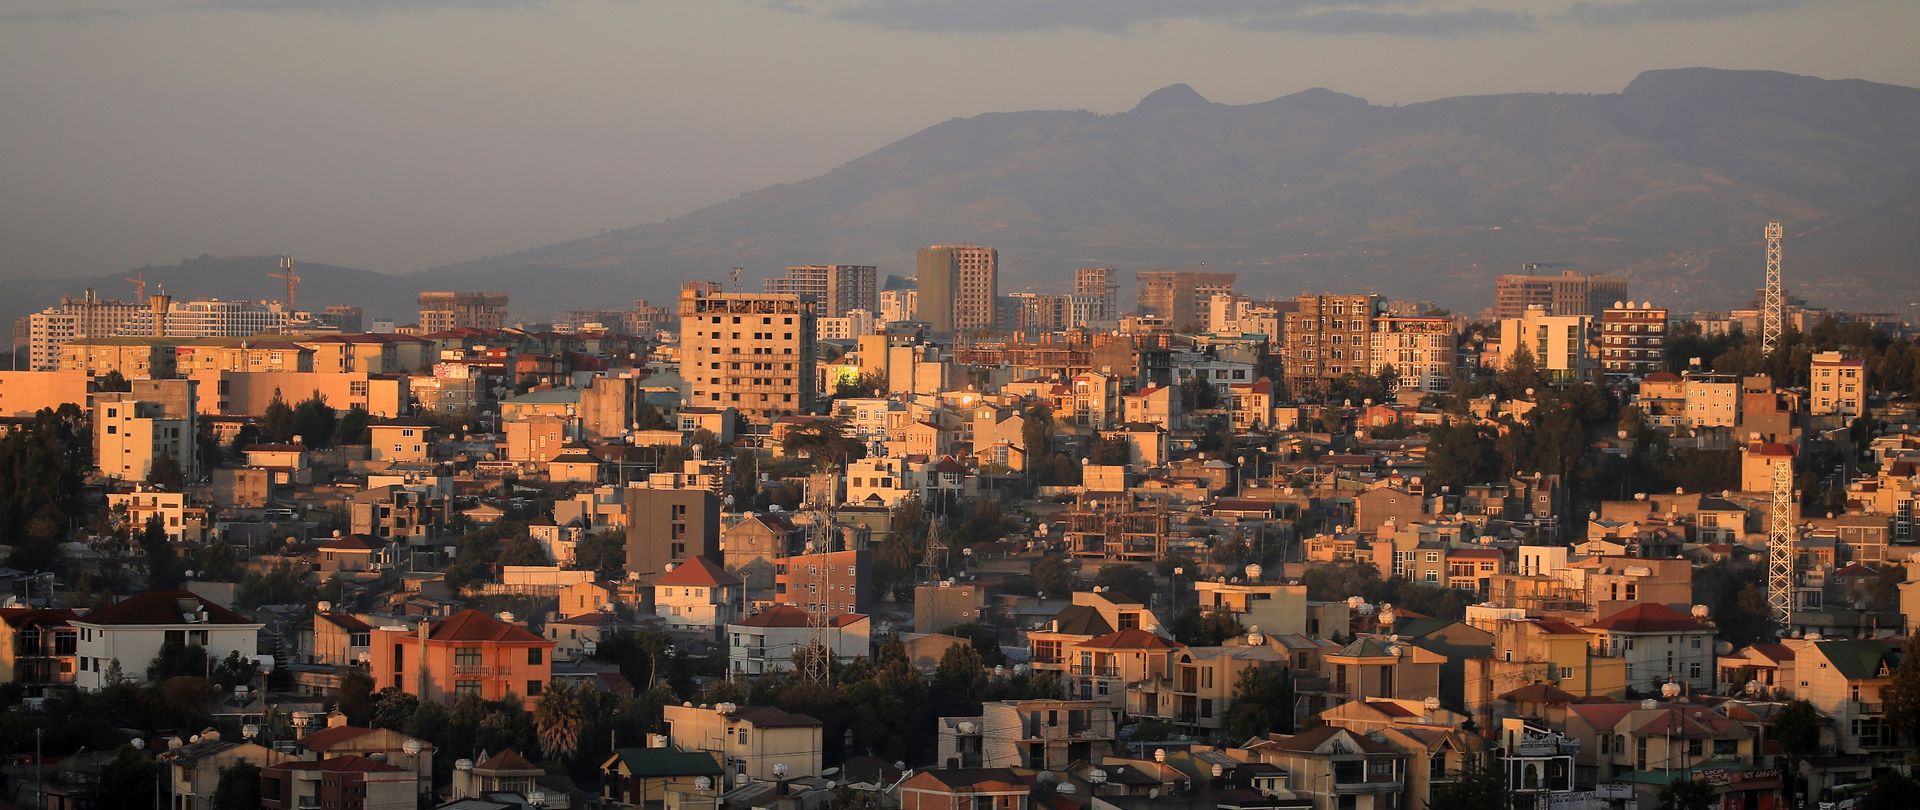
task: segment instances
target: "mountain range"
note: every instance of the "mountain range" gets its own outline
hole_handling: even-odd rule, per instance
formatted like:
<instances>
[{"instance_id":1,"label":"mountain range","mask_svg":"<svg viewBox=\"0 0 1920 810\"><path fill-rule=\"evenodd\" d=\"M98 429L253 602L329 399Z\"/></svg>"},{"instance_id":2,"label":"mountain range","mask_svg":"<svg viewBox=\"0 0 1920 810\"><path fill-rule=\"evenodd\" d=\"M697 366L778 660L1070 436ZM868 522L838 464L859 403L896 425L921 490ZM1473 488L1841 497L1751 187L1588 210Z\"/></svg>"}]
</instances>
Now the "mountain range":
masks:
<instances>
[{"instance_id":1,"label":"mountain range","mask_svg":"<svg viewBox=\"0 0 1920 810\"><path fill-rule=\"evenodd\" d=\"M1775 218L1786 224L1785 268L1789 291L1822 306L1901 312L1920 297L1920 89L1768 72L1694 68L1645 72L1617 94L1491 94L1385 107L1321 88L1244 106L1213 103L1185 84L1156 90L1127 112L1041 111L985 114L942 122L811 179L772 187L669 220L510 254L391 277L339 269L335 284L309 265L312 302L359 301L373 314L407 315L410 309L367 299L429 288L499 289L512 295L516 316L552 315L569 306L618 305L635 298L669 299L684 278L722 278L735 265L757 280L790 263L875 263L883 273L911 274L915 248L930 243L987 243L1000 249L1003 291L1065 289L1074 266L1111 265L1123 271L1197 266L1239 272L1241 290L1254 295L1375 291L1474 312L1491 304L1493 279L1529 263L1630 276L1632 295L1680 308L1741 306L1763 279L1762 225ZM175 281L167 268L149 270L178 293L254 294L251 287L186 276L212 271L189 262ZM6 283L0 300L22 301Z\"/></svg>"}]
</instances>

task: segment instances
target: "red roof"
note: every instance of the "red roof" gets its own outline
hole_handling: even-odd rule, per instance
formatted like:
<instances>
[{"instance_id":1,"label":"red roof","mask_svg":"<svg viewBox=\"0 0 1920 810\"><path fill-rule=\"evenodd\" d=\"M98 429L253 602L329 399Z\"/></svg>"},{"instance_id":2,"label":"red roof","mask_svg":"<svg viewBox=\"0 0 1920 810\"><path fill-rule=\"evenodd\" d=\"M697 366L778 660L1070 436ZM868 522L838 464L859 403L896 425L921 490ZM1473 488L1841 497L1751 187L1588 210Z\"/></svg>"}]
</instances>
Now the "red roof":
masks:
<instances>
[{"instance_id":1,"label":"red roof","mask_svg":"<svg viewBox=\"0 0 1920 810\"><path fill-rule=\"evenodd\" d=\"M1707 627L1688 615L1661 604L1651 603L1636 605L1614 613L1589 625L1589 629L1617 632L1665 632L1703 630Z\"/></svg>"},{"instance_id":2,"label":"red roof","mask_svg":"<svg viewBox=\"0 0 1920 810\"><path fill-rule=\"evenodd\" d=\"M234 611L208 601L188 591L149 591L135 594L117 603L93 610L79 620L88 624L103 625L165 625L188 624L182 615L204 609L207 624L253 624L246 617Z\"/></svg>"},{"instance_id":3,"label":"red roof","mask_svg":"<svg viewBox=\"0 0 1920 810\"><path fill-rule=\"evenodd\" d=\"M735 623L740 626L759 627L807 627L810 622L810 614L795 605L780 603ZM833 617L829 622L834 626L838 627L850 624L866 617L860 614L849 613Z\"/></svg>"},{"instance_id":4,"label":"red roof","mask_svg":"<svg viewBox=\"0 0 1920 810\"><path fill-rule=\"evenodd\" d=\"M1680 375L1667 371L1658 371L1648 374L1643 378L1643 382L1676 382L1681 380Z\"/></svg>"},{"instance_id":5,"label":"red roof","mask_svg":"<svg viewBox=\"0 0 1920 810\"><path fill-rule=\"evenodd\" d=\"M656 578L654 585L712 587L734 586L742 583L740 579L709 559L695 556L677 565L671 570Z\"/></svg>"},{"instance_id":6,"label":"red roof","mask_svg":"<svg viewBox=\"0 0 1920 810\"><path fill-rule=\"evenodd\" d=\"M477 610L467 609L432 627L428 638L438 641L485 641L523 643L550 643L520 625L507 622Z\"/></svg>"},{"instance_id":7,"label":"red roof","mask_svg":"<svg viewBox=\"0 0 1920 810\"><path fill-rule=\"evenodd\" d=\"M1748 447L1748 452L1753 455L1769 457L1786 457L1790 458L1795 455L1794 446L1782 443L1759 441L1752 441Z\"/></svg>"},{"instance_id":8,"label":"red roof","mask_svg":"<svg viewBox=\"0 0 1920 810\"><path fill-rule=\"evenodd\" d=\"M1157 635L1142 629L1133 628L1118 631L1093 638L1081 643L1081 647L1113 649L1171 649L1174 645Z\"/></svg>"},{"instance_id":9,"label":"red roof","mask_svg":"<svg viewBox=\"0 0 1920 810\"><path fill-rule=\"evenodd\" d=\"M541 770L539 766L532 763L523 756L511 749L506 749L475 765L475 770L502 771Z\"/></svg>"}]
</instances>

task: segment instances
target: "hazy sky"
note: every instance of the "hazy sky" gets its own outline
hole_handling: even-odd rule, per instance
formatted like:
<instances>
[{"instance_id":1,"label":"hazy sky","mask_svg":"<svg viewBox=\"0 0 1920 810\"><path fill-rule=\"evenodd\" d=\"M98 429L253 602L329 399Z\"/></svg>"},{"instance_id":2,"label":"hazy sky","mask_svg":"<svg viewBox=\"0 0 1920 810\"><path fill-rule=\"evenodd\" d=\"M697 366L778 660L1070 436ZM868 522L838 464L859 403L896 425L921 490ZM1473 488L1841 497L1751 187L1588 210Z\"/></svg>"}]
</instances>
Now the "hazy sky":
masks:
<instances>
[{"instance_id":1,"label":"hazy sky","mask_svg":"<svg viewBox=\"0 0 1920 810\"><path fill-rule=\"evenodd\" d=\"M1157 87L1184 81L1217 102L1250 103L1320 85L1385 103L1508 91L1614 92L1644 69L1697 65L1772 69L1920 86L1920 0L764 0L0 0L0 275L89 275L202 254L290 253L305 260L400 273L663 219L773 183L807 178L941 120L996 110L1067 108L1120 112Z\"/></svg>"}]
</instances>

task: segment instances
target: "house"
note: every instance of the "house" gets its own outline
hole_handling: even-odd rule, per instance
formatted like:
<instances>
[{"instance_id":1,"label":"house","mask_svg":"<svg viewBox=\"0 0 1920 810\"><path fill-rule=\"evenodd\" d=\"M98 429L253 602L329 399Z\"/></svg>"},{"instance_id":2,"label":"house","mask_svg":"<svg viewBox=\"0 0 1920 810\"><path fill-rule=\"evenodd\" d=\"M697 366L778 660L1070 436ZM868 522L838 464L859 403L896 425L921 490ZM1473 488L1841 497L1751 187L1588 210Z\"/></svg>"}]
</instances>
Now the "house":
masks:
<instances>
[{"instance_id":1,"label":"house","mask_svg":"<svg viewBox=\"0 0 1920 810\"><path fill-rule=\"evenodd\" d=\"M961 807L970 810L1030 810L1030 784L1009 768L944 768L921 771L901 782L897 789L899 810L954 810Z\"/></svg>"},{"instance_id":2,"label":"house","mask_svg":"<svg viewBox=\"0 0 1920 810\"><path fill-rule=\"evenodd\" d=\"M430 461L430 449L432 445L432 426L427 423L414 420L392 420L369 425L370 445L370 458L377 462L404 463L424 463Z\"/></svg>"},{"instance_id":3,"label":"house","mask_svg":"<svg viewBox=\"0 0 1920 810\"><path fill-rule=\"evenodd\" d=\"M146 591L92 611L69 622L77 633L75 687L96 692L108 685L107 676L116 669L125 680L136 682L144 681L148 665L166 644L199 646L217 661L236 651L245 659L257 656L256 639L264 625L187 591Z\"/></svg>"},{"instance_id":4,"label":"house","mask_svg":"<svg viewBox=\"0 0 1920 810\"><path fill-rule=\"evenodd\" d=\"M1086 700L1035 699L991 701L982 705L982 713L974 717L941 718L937 762L949 768L968 767L997 767L1063 770L1076 763L1098 761L1110 754L1121 723L1119 710L1106 701Z\"/></svg>"},{"instance_id":5,"label":"house","mask_svg":"<svg viewBox=\"0 0 1920 810\"><path fill-rule=\"evenodd\" d=\"M157 753L155 759L162 769L170 810L215 810L213 799L222 771L243 762L259 765L268 762L269 751L265 747L251 743L239 743L221 740L219 732L209 728L198 735L196 739Z\"/></svg>"},{"instance_id":6,"label":"house","mask_svg":"<svg viewBox=\"0 0 1920 810\"><path fill-rule=\"evenodd\" d=\"M725 773L717 754L706 751L683 751L667 747L630 748L624 747L615 750L601 765L601 801L604 807L637 810L649 808L715 808L719 806L720 794L726 790Z\"/></svg>"},{"instance_id":7,"label":"house","mask_svg":"<svg viewBox=\"0 0 1920 810\"><path fill-rule=\"evenodd\" d=\"M1741 492L1772 492L1775 467L1786 466L1790 471L1795 453L1794 445L1767 441L1752 441L1743 448L1741 474Z\"/></svg>"},{"instance_id":8,"label":"house","mask_svg":"<svg viewBox=\"0 0 1920 810\"><path fill-rule=\"evenodd\" d=\"M517 695L531 712L551 675L551 653L556 643L535 634L506 615L496 617L469 608L440 621L423 620L415 630L402 627L381 627L373 629L369 672L377 689L392 687L448 706L469 693L490 701Z\"/></svg>"},{"instance_id":9,"label":"house","mask_svg":"<svg viewBox=\"0 0 1920 810\"><path fill-rule=\"evenodd\" d=\"M818 776L822 767L823 723L812 717L767 706L742 706L723 702L708 708L704 706L668 705L663 710L663 719L671 746L684 751L703 751L717 755L725 768L728 785L744 775L755 780L768 781L786 777Z\"/></svg>"},{"instance_id":10,"label":"house","mask_svg":"<svg viewBox=\"0 0 1920 810\"><path fill-rule=\"evenodd\" d=\"M742 580L718 564L704 557L692 557L679 564L670 564L667 571L653 581L655 613L662 618L670 629L697 630L711 632L736 620L743 602Z\"/></svg>"},{"instance_id":11,"label":"house","mask_svg":"<svg viewBox=\"0 0 1920 810\"><path fill-rule=\"evenodd\" d=\"M417 792L421 794L430 793L433 781L433 764L436 751L431 743L393 730L347 726L344 715L336 713L328 717L329 726L299 739L296 745L316 760L351 756L382 760L410 771L415 775Z\"/></svg>"},{"instance_id":12,"label":"house","mask_svg":"<svg viewBox=\"0 0 1920 810\"><path fill-rule=\"evenodd\" d=\"M1289 786L1295 796L1311 799L1313 810L1391 810L1397 807L1405 786L1408 756L1385 742L1330 724L1293 735L1270 734L1245 746L1261 762L1280 767L1290 776Z\"/></svg>"},{"instance_id":13,"label":"house","mask_svg":"<svg viewBox=\"0 0 1920 810\"><path fill-rule=\"evenodd\" d=\"M335 575L377 571L391 561L389 544L376 537L360 534L331 537L321 543L317 551L316 569L325 579Z\"/></svg>"},{"instance_id":14,"label":"house","mask_svg":"<svg viewBox=\"0 0 1920 810\"><path fill-rule=\"evenodd\" d=\"M1676 682L1695 690L1708 691L1714 684L1714 628L1708 623L1658 603L1636 605L1608 615L1584 628L1593 636L1593 648L1625 660L1627 687L1649 692L1658 691L1663 683Z\"/></svg>"},{"instance_id":15,"label":"house","mask_svg":"<svg viewBox=\"0 0 1920 810\"><path fill-rule=\"evenodd\" d=\"M49 686L71 686L76 674L78 631L70 624L76 615L70 608L0 607L0 683L18 683L28 688L28 694L37 694Z\"/></svg>"},{"instance_id":16,"label":"house","mask_svg":"<svg viewBox=\"0 0 1920 810\"><path fill-rule=\"evenodd\" d=\"M553 654L556 660L567 661L580 660L595 653L599 643L614 628L618 626L618 619L609 611L593 611L555 619L547 622L543 630L545 636L555 644Z\"/></svg>"},{"instance_id":17,"label":"house","mask_svg":"<svg viewBox=\"0 0 1920 810\"><path fill-rule=\"evenodd\" d=\"M756 675L793 670L796 653L812 646L816 631L807 612L791 605L778 604L725 626L729 641L729 669L736 674ZM871 623L868 616L857 614L842 614L830 618L819 631L835 658L844 662L869 655Z\"/></svg>"},{"instance_id":18,"label":"house","mask_svg":"<svg viewBox=\"0 0 1920 810\"><path fill-rule=\"evenodd\" d=\"M389 762L364 756L349 755L317 760L286 760L263 768L260 773L260 807L270 810L297 810L320 807L330 810L410 810L419 806L421 781L417 773Z\"/></svg>"},{"instance_id":19,"label":"house","mask_svg":"<svg viewBox=\"0 0 1920 810\"><path fill-rule=\"evenodd\" d=\"M1565 733L1578 742L1580 768L1590 767L1594 783L1624 782L1631 785L1642 806L1653 806L1661 789L1677 775L1715 783L1706 776L1713 771L1744 773L1755 765L1756 735L1753 730L1714 709L1696 704L1648 700L1637 702L1575 704L1570 707ZM1735 787L1730 781L1717 785L1711 806L1760 807L1755 798L1723 795ZM1741 785L1739 792L1750 790L1758 794L1779 790L1777 775L1770 786Z\"/></svg>"},{"instance_id":20,"label":"house","mask_svg":"<svg viewBox=\"0 0 1920 810\"><path fill-rule=\"evenodd\" d=\"M310 647L310 663L338 666L360 665L369 660L372 626L351 614L323 609L314 613L312 630L313 640Z\"/></svg>"},{"instance_id":21,"label":"house","mask_svg":"<svg viewBox=\"0 0 1920 810\"><path fill-rule=\"evenodd\" d=\"M722 530L722 556L724 569L735 574L749 592L770 592L775 584L776 559L784 558L801 546L802 536L799 529L783 515L768 513L748 513L744 519Z\"/></svg>"}]
</instances>

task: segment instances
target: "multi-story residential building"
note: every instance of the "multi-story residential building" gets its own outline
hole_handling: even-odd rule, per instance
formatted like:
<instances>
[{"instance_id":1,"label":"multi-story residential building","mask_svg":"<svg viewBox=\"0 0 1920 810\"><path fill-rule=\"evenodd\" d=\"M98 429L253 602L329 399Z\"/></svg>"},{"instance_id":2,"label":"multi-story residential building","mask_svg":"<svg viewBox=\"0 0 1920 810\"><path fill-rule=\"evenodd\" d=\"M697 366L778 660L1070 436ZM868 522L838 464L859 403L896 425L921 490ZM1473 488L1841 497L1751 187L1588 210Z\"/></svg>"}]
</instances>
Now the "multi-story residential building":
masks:
<instances>
[{"instance_id":1,"label":"multi-story residential building","mask_svg":"<svg viewBox=\"0 0 1920 810\"><path fill-rule=\"evenodd\" d=\"M426 335L457 329L500 329L507 326L508 294L500 292L439 291L422 291L418 297L419 329Z\"/></svg>"},{"instance_id":2,"label":"multi-story residential building","mask_svg":"<svg viewBox=\"0 0 1920 810\"><path fill-rule=\"evenodd\" d=\"M59 305L28 316L29 369L39 371L49 371L59 368L62 345L77 339L110 337L150 330L150 322L142 317L148 312L145 302L123 302L99 298L91 288L80 298L63 296Z\"/></svg>"},{"instance_id":3,"label":"multi-story residential building","mask_svg":"<svg viewBox=\"0 0 1920 810\"><path fill-rule=\"evenodd\" d=\"M1627 281L1620 276L1582 274L1574 271L1564 271L1557 276L1539 276L1528 274L1510 274L1499 277L1496 282L1494 317L1502 320L1520 317L1530 307L1539 306L1551 315L1599 317L1609 302L1627 298Z\"/></svg>"},{"instance_id":4,"label":"multi-story residential building","mask_svg":"<svg viewBox=\"0 0 1920 810\"><path fill-rule=\"evenodd\" d=\"M703 488L658 489L646 487L631 487L627 489L626 501L629 518L627 529L627 572L649 578L664 573L668 565L684 563L695 557L713 558L719 554L720 499L713 491Z\"/></svg>"},{"instance_id":5,"label":"multi-story residential building","mask_svg":"<svg viewBox=\"0 0 1920 810\"><path fill-rule=\"evenodd\" d=\"M359 373L200 371L190 377L199 383L198 401L200 413L236 416L260 416L277 395L290 406L317 393L336 411L343 412L357 406L376 417L390 418L404 416L410 412L410 396L407 376Z\"/></svg>"},{"instance_id":6,"label":"multi-story residential building","mask_svg":"<svg viewBox=\"0 0 1920 810\"><path fill-rule=\"evenodd\" d=\"M1312 810L1395 810L1406 785L1407 755L1382 741L1331 724L1293 735L1269 735L1247 747L1261 761L1281 768L1289 775L1289 786L1294 795L1312 801Z\"/></svg>"},{"instance_id":7,"label":"multi-story residential building","mask_svg":"<svg viewBox=\"0 0 1920 810\"><path fill-rule=\"evenodd\" d=\"M1063 538L1072 556L1150 562L1159 560L1165 555L1170 526L1169 508L1163 500L1156 498L1140 498L1124 492L1094 493L1082 492L1066 515Z\"/></svg>"},{"instance_id":8,"label":"multi-story residential building","mask_svg":"<svg viewBox=\"0 0 1920 810\"><path fill-rule=\"evenodd\" d=\"M818 776L822 767L823 724L817 718L768 706L744 706L723 702L712 706L666 705L663 718L669 743L678 750L712 752L720 757L730 784L742 776L763 781Z\"/></svg>"},{"instance_id":9,"label":"multi-story residential building","mask_svg":"<svg viewBox=\"0 0 1920 810\"><path fill-rule=\"evenodd\" d=\"M37 695L47 687L73 686L76 675L78 631L70 624L77 615L70 608L0 608L0 683L21 684L28 694Z\"/></svg>"},{"instance_id":10,"label":"multi-story residential building","mask_svg":"<svg viewBox=\"0 0 1920 810\"><path fill-rule=\"evenodd\" d=\"M824 611L831 615L865 612L870 609L874 590L871 552L864 549L795 554L775 559L775 582L773 596L776 601L797 605L811 612Z\"/></svg>"},{"instance_id":11,"label":"multi-story residential building","mask_svg":"<svg viewBox=\"0 0 1920 810\"><path fill-rule=\"evenodd\" d=\"M871 313L879 310L879 295L876 266L830 264L826 265L800 265L786 267L784 276L770 278L765 281L765 292L772 294L792 294L815 300L821 317L836 318L845 317L855 309Z\"/></svg>"},{"instance_id":12,"label":"multi-story residential building","mask_svg":"<svg viewBox=\"0 0 1920 810\"><path fill-rule=\"evenodd\" d=\"M811 411L816 393L816 303L793 294L722 293L710 283L691 282L681 289L680 373L687 385L688 405L717 408L732 407L742 416L762 422Z\"/></svg>"},{"instance_id":13,"label":"multi-story residential building","mask_svg":"<svg viewBox=\"0 0 1920 810\"><path fill-rule=\"evenodd\" d=\"M1846 357L1838 352L1819 352L1812 357L1808 401L1809 413L1814 416L1834 416L1849 420L1865 413L1865 386L1863 361Z\"/></svg>"},{"instance_id":14,"label":"multi-story residential building","mask_svg":"<svg viewBox=\"0 0 1920 810\"><path fill-rule=\"evenodd\" d=\"M218 730L211 730L181 745L156 752L154 757L164 776L166 795L164 806L172 810L214 810L217 806L213 801L222 772L241 763L260 763L268 761L269 750L255 743L221 740ZM162 806L157 796L155 806Z\"/></svg>"},{"instance_id":15,"label":"multi-story residential building","mask_svg":"<svg viewBox=\"0 0 1920 810\"><path fill-rule=\"evenodd\" d=\"M131 492L109 493L106 498L109 513L122 515L123 519L116 522L127 530L134 532L142 531L151 521L158 521L161 530L171 542L197 542L203 539L207 527L206 508L190 505L187 493L162 491L156 488L141 487Z\"/></svg>"},{"instance_id":16,"label":"multi-story residential building","mask_svg":"<svg viewBox=\"0 0 1920 810\"><path fill-rule=\"evenodd\" d=\"M1444 393L1449 391L1457 366L1457 339L1452 319L1439 317L1389 317L1376 318L1370 342L1369 371L1377 375L1392 367L1401 390L1411 390L1423 393Z\"/></svg>"},{"instance_id":17,"label":"multi-story residential building","mask_svg":"<svg viewBox=\"0 0 1920 810\"><path fill-rule=\"evenodd\" d=\"M1073 301L1070 295L1029 292L1019 292L1008 295L1017 309L1015 331L1031 337L1067 328L1073 325Z\"/></svg>"},{"instance_id":18,"label":"multi-story residential building","mask_svg":"<svg viewBox=\"0 0 1920 810\"><path fill-rule=\"evenodd\" d=\"M1706 706L1648 700L1644 702L1578 703L1567 707L1566 735L1577 742L1576 768L1582 780L1600 784L1622 781L1632 785L1640 805L1651 806L1668 780L1681 777L1709 782L1716 794L1730 793L1744 786L1731 785L1728 777L1745 772L1755 764L1757 751L1755 733L1743 724ZM1709 806L1762 806L1759 801L1767 790L1761 788L1753 797L1716 795ZM1706 778L1711 771L1720 771L1720 784Z\"/></svg>"},{"instance_id":19,"label":"multi-story residential building","mask_svg":"<svg viewBox=\"0 0 1920 810\"><path fill-rule=\"evenodd\" d=\"M1128 686L1125 708L1129 715L1158 718L1199 736L1217 736L1226 732L1228 712L1243 674L1248 670L1261 667L1287 667L1290 662L1286 650L1256 628L1243 637L1228 640L1224 645L1203 647L1182 647L1173 651L1170 667L1161 679Z\"/></svg>"},{"instance_id":20,"label":"multi-story residential building","mask_svg":"<svg viewBox=\"0 0 1920 810\"><path fill-rule=\"evenodd\" d=\"M935 761L950 767L983 768L1028 768L1046 770L1064 770L1077 763L1099 762L1112 752L1113 742L1120 725L1120 711L1107 701L1033 699L984 702L980 716L942 717L939 726L939 755Z\"/></svg>"},{"instance_id":21,"label":"multi-story residential building","mask_svg":"<svg viewBox=\"0 0 1920 810\"><path fill-rule=\"evenodd\" d=\"M1784 642L1792 651L1791 681L1782 686L1789 695L1811 702L1820 713L1833 721L1837 739L1836 753L1857 756L1877 756L1887 759L1905 759L1898 751L1900 734L1886 716L1883 690L1890 684L1899 659L1896 649L1883 639L1841 640L1809 640L1791 639Z\"/></svg>"},{"instance_id":22,"label":"multi-story residential building","mask_svg":"<svg viewBox=\"0 0 1920 810\"><path fill-rule=\"evenodd\" d=\"M1071 325L1078 326L1103 325L1115 321L1118 316L1118 275L1113 267L1082 267L1076 269L1073 286L1076 308Z\"/></svg>"},{"instance_id":23,"label":"multi-story residential building","mask_svg":"<svg viewBox=\"0 0 1920 810\"><path fill-rule=\"evenodd\" d=\"M95 461L102 475L118 480L145 482L161 458L172 458L186 481L198 481L200 471L196 427L198 401L195 382L184 380L139 380L129 392L102 392L94 395L93 432Z\"/></svg>"},{"instance_id":24,"label":"multi-story residential building","mask_svg":"<svg viewBox=\"0 0 1920 810\"><path fill-rule=\"evenodd\" d=\"M998 253L993 247L936 245L920 248L917 257L917 286L916 319L927 323L934 334L948 335L994 328L998 298Z\"/></svg>"},{"instance_id":25,"label":"multi-story residential building","mask_svg":"<svg viewBox=\"0 0 1920 810\"><path fill-rule=\"evenodd\" d=\"M794 670L796 652L802 652L813 646L816 632L810 614L794 605L778 604L726 626L729 644L729 670L737 675L756 675ZM867 615L843 614L827 618L819 632L825 645L837 661L844 663L870 654L871 622Z\"/></svg>"},{"instance_id":26,"label":"multi-story residential building","mask_svg":"<svg viewBox=\"0 0 1920 810\"><path fill-rule=\"evenodd\" d=\"M1555 381L1578 381L1586 378L1590 369L1587 342L1591 318L1586 314L1554 315L1542 307L1532 305L1515 318L1502 319L1497 365L1502 368L1510 366L1522 351L1526 352L1538 370Z\"/></svg>"},{"instance_id":27,"label":"multi-story residential building","mask_svg":"<svg viewBox=\"0 0 1920 810\"><path fill-rule=\"evenodd\" d=\"M76 650L78 665L73 685L84 690L98 690L108 685L107 676L117 668L123 679L136 683L145 680L147 666L167 644L198 646L217 661L236 651L245 659L257 655L256 638L263 625L187 591L146 591L92 611L69 622L78 635Z\"/></svg>"},{"instance_id":28,"label":"multi-story residential building","mask_svg":"<svg viewBox=\"0 0 1920 810\"><path fill-rule=\"evenodd\" d=\"M1345 375L1370 373L1373 367L1371 352L1375 319L1384 314L1384 300L1373 294L1351 295L1308 294L1296 298L1297 310L1287 317L1284 333L1283 363L1286 388L1295 397L1319 389Z\"/></svg>"},{"instance_id":29,"label":"multi-story residential building","mask_svg":"<svg viewBox=\"0 0 1920 810\"><path fill-rule=\"evenodd\" d=\"M325 807L329 810L410 810L420 803L420 778L417 773L382 759L352 755L316 760L287 760L265 766L260 772L260 807L266 810L300 810Z\"/></svg>"},{"instance_id":30,"label":"multi-story residential building","mask_svg":"<svg viewBox=\"0 0 1920 810\"><path fill-rule=\"evenodd\" d=\"M59 370L81 372L94 377L117 373L125 379L158 379L178 376L177 357L178 339L123 337L81 337L70 340L57 347L54 367Z\"/></svg>"},{"instance_id":31,"label":"multi-story residential building","mask_svg":"<svg viewBox=\"0 0 1920 810\"><path fill-rule=\"evenodd\" d=\"M1008 768L950 768L918 771L898 785L900 810L954 810L959 807L974 810L1030 810L1032 789L1028 781Z\"/></svg>"},{"instance_id":32,"label":"multi-story residential building","mask_svg":"<svg viewBox=\"0 0 1920 810\"><path fill-rule=\"evenodd\" d=\"M501 700L510 695L519 697L530 712L551 679L551 653L556 643L534 633L505 613L498 617L468 609L442 620L423 620L417 628L377 627L371 631L369 673L377 688L393 688L448 706L469 693L485 700Z\"/></svg>"},{"instance_id":33,"label":"multi-story residential building","mask_svg":"<svg viewBox=\"0 0 1920 810\"><path fill-rule=\"evenodd\" d=\"M1670 681L1694 690L1710 690L1716 675L1714 667L1714 630L1712 625L1660 603L1644 603L1613 612L1586 626L1595 650L1625 660L1627 686L1651 693Z\"/></svg>"},{"instance_id":34,"label":"multi-story residential building","mask_svg":"<svg viewBox=\"0 0 1920 810\"><path fill-rule=\"evenodd\" d=\"M176 302L165 296L155 296L150 310L153 321L151 335L157 337L199 338L206 337L245 337L283 332L291 314L278 301L256 301L205 299Z\"/></svg>"},{"instance_id":35,"label":"multi-story residential building","mask_svg":"<svg viewBox=\"0 0 1920 810\"><path fill-rule=\"evenodd\" d=\"M312 640L309 646L309 663L337 666L358 666L370 659L372 625L345 611L321 610L314 613L312 628ZM330 607L325 602L322 607Z\"/></svg>"},{"instance_id":36,"label":"multi-story residential building","mask_svg":"<svg viewBox=\"0 0 1920 810\"><path fill-rule=\"evenodd\" d=\"M1669 311L1662 307L1654 307L1650 302L1639 304L1616 301L1600 315L1600 362L1603 373L1610 379L1640 379L1664 369L1666 364L1665 347Z\"/></svg>"},{"instance_id":37,"label":"multi-story residential building","mask_svg":"<svg viewBox=\"0 0 1920 810\"><path fill-rule=\"evenodd\" d=\"M1237 281L1237 274L1229 272L1185 271L1142 271L1136 274L1138 312L1159 317L1175 328L1183 328L1199 322L1214 295L1223 293L1231 294Z\"/></svg>"},{"instance_id":38,"label":"multi-story residential building","mask_svg":"<svg viewBox=\"0 0 1920 810\"><path fill-rule=\"evenodd\" d=\"M879 302L878 318L881 323L894 323L914 320L917 316L918 308L918 291L914 289L882 290L879 295Z\"/></svg>"}]
</instances>

